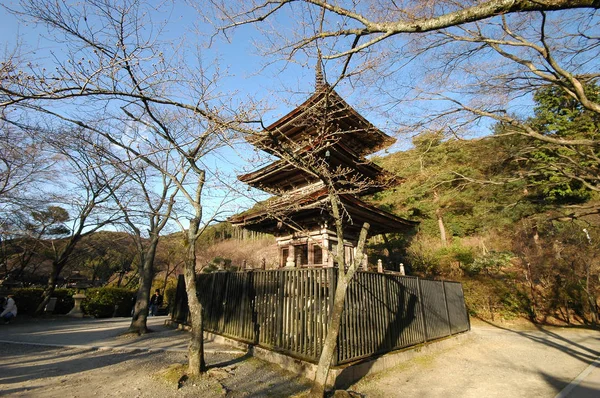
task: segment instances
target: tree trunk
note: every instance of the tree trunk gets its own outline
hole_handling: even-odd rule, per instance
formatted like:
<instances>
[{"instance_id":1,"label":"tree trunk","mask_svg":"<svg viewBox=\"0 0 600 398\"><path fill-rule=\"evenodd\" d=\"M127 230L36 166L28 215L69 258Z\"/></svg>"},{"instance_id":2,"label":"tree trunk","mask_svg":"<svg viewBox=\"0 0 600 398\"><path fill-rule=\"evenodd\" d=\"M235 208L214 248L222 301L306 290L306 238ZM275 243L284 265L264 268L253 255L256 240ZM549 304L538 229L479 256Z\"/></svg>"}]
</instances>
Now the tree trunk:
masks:
<instances>
[{"instance_id":1,"label":"tree trunk","mask_svg":"<svg viewBox=\"0 0 600 398\"><path fill-rule=\"evenodd\" d=\"M42 296L42 300L36 309L35 314L37 316L42 314L51 297L54 292L56 283L59 276L67 262L71 254L79 241L82 237L81 232L83 227L80 227L74 236L72 236L58 256L56 256L52 264L52 270L45 290Z\"/></svg>"},{"instance_id":2,"label":"tree trunk","mask_svg":"<svg viewBox=\"0 0 600 398\"><path fill-rule=\"evenodd\" d=\"M590 307L590 311L591 321L594 326L596 326L598 322L597 304L595 296L591 293L590 286L590 279L591 273L589 261L586 265L586 293Z\"/></svg>"},{"instance_id":3,"label":"tree trunk","mask_svg":"<svg viewBox=\"0 0 600 398\"><path fill-rule=\"evenodd\" d=\"M185 263L184 275L190 315L191 331L190 342L188 348L188 371L190 375L197 375L206 371L206 366L204 358L203 333L203 309L198 297L196 282L196 275L195 271L196 259L195 247L199 226L199 219L192 219L188 231L188 242Z\"/></svg>"},{"instance_id":4,"label":"tree trunk","mask_svg":"<svg viewBox=\"0 0 600 398\"><path fill-rule=\"evenodd\" d=\"M528 262L526 262L527 266L527 277L529 284L531 294L532 304L532 309L531 307L532 313L532 321L535 322L537 321L537 303L534 283L533 276L531 269L531 264Z\"/></svg>"},{"instance_id":5,"label":"tree trunk","mask_svg":"<svg viewBox=\"0 0 600 398\"><path fill-rule=\"evenodd\" d=\"M152 283L154 275L154 260L158 243L158 238L153 238L146 249L141 262L142 266L139 275L139 279L140 283L136 295L136 299L132 321L126 333L133 333L144 334L148 332L147 323L149 300L151 293Z\"/></svg>"},{"instance_id":6,"label":"tree trunk","mask_svg":"<svg viewBox=\"0 0 600 398\"><path fill-rule=\"evenodd\" d=\"M349 282L345 277L342 276L340 271L335 292L334 301L331 316L328 327L327 332L315 377L313 386L310 392L310 396L320 398L324 396L327 379L328 375L335 352L342 318L346 294Z\"/></svg>"},{"instance_id":7,"label":"tree trunk","mask_svg":"<svg viewBox=\"0 0 600 398\"><path fill-rule=\"evenodd\" d=\"M57 280L61 270L62 270L62 266L60 266L53 262L50 276L49 276L47 284L42 295L42 301L38 306L35 311L36 316L42 315L44 311L46 306L54 292Z\"/></svg>"},{"instance_id":8,"label":"tree trunk","mask_svg":"<svg viewBox=\"0 0 600 398\"><path fill-rule=\"evenodd\" d=\"M119 277L117 283L117 287L121 287L122 281L125 274L125 273L126 272L123 271L119 272Z\"/></svg>"},{"instance_id":9,"label":"tree trunk","mask_svg":"<svg viewBox=\"0 0 600 398\"><path fill-rule=\"evenodd\" d=\"M167 269L165 272L165 278L164 276L162 291L164 296L165 295L166 298L166 296L165 294L168 282L168 278L171 273L169 270L169 266L167 263Z\"/></svg>"},{"instance_id":10,"label":"tree trunk","mask_svg":"<svg viewBox=\"0 0 600 398\"><path fill-rule=\"evenodd\" d=\"M436 216L438 221L438 225L440 233L440 237L443 248L447 246L447 237L445 227L440 209L436 209Z\"/></svg>"},{"instance_id":11,"label":"tree trunk","mask_svg":"<svg viewBox=\"0 0 600 398\"><path fill-rule=\"evenodd\" d=\"M337 254L338 268L338 275L334 298L333 306L322 352L321 353L313 385L310 392L311 397L317 397L321 398L325 396L325 391L328 375L336 348L346 295L347 289L364 257L364 248L367 238L370 225L365 222L361 230L357 246L356 256L346 272L344 272L344 248L339 249L343 244L343 227L341 222L337 222L342 218L336 218L338 242ZM339 212L337 206L337 197L331 199L334 217L339 216Z\"/></svg>"}]
</instances>

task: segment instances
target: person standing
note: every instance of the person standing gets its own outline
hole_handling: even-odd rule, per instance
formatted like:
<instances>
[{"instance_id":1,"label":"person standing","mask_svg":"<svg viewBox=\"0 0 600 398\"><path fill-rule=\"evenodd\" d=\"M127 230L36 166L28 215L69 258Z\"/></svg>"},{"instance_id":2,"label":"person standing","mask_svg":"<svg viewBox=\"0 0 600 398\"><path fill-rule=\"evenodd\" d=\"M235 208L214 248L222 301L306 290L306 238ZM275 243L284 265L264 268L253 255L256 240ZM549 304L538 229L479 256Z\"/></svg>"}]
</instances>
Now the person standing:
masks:
<instances>
[{"instance_id":1,"label":"person standing","mask_svg":"<svg viewBox=\"0 0 600 398\"><path fill-rule=\"evenodd\" d=\"M3 312L0 315L6 325L7 324L9 323L11 319L15 318L17 314L17 307L13 297L15 297L13 295L9 294L5 303Z\"/></svg>"},{"instance_id":2,"label":"person standing","mask_svg":"<svg viewBox=\"0 0 600 398\"><path fill-rule=\"evenodd\" d=\"M163 301L163 297L160 293L160 289L155 289L155 294L151 297L150 302L150 314L151 316L155 316L158 314L158 310L161 305L162 305Z\"/></svg>"}]
</instances>

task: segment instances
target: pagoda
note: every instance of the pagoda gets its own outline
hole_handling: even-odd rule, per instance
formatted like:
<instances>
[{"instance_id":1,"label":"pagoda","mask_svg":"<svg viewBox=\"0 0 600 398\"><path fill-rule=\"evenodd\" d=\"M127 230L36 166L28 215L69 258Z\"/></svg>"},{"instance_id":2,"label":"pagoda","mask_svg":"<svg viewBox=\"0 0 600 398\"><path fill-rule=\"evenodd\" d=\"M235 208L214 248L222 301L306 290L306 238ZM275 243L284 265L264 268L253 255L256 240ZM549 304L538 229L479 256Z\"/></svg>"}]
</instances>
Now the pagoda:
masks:
<instances>
[{"instance_id":1,"label":"pagoda","mask_svg":"<svg viewBox=\"0 0 600 398\"><path fill-rule=\"evenodd\" d=\"M274 195L274 197L243 213L229 218L231 225L254 231L273 234L279 248L279 267L336 267L330 252L335 252L338 241L330 209L329 190L333 187L343 212L345 259L349 263L353 260L360 231L365 221L370 224L369 235L406 232L414 228L418 223L395 216L361 200L358 195L375 193L402 181L370 161L365 157L393 144L396 140L375 127L344 101L334 89L323 80L320 61L317 66L315 91L305 102L269 126L261 133L248 141L256 147L279 159L255 171L237 177L240 181ZM325 164L334 185L327 185L311 169L311 164ZM366 256L362 267L367 268Z\"/></svg>"}]
</instances>

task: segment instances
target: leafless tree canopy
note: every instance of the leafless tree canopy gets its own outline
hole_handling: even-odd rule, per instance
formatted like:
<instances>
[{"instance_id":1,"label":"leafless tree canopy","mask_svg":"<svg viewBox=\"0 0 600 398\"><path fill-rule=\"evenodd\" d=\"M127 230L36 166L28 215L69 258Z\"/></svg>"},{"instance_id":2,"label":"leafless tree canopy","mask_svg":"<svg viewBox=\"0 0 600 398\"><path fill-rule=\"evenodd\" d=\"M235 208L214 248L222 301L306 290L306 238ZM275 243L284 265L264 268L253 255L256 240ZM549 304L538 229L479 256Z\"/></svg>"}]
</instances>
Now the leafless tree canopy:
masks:
<instances>
[{"instance_id":1,"label":"leafless tree canopy","mask_svg":"<svg viewBox=\"0 0 600 398\"><path fill-rule=\"evenodd\" d=\"M203 369L201 310L195 294L195 243L211 219L204 206L208 178L218 173L205 164L205 157L215 149L230 144L236 129L241 130L247 114L243 105L234 102L232 95L221 94L218 83L220 75L218 66L204 60L196 47L183 47L183 39L169 38L166 29L171 2L158 3L133 0L91 0L83 2L22 0L11 11L16 17L47 29L49 49L41 48L37 56L18 48L5 57L1 65L0 106L0 120L13 125L19 122L29 129L43 121L91 138L87 141L95 149L104 147L103 155L89 163L82 162L78 165L87 171L98 171L101 165L113 166L114 176L145 178L131 170L141 165L161 175L166 188L164 200L173 202L173 192L184 199L186 210L173 217L187 233L185 242L186 258L186 276L195 334L190 349L190 372L196 373ZM118 188L98 178L104 192L119 206ZM167 216L151 204L154 226L164 226ZM150 191L142 189L141 196L148 196ZM104 178L112 177L110 173L103 173ZM128 213L129 220L133 221L133 213Z\"/></svg>"},{"instance_id":2,"label":"leafless tree canopy","mask_svg":"<svg viewBox=\"0 0 600 398\"><path fill-rule=\"evenodd\" d=\"M394 1L390 2L374 0L370 1L355 1L333 2L318 0L303 0L255 1L241 3L215 0L211 2L217 7L220 16L226 23L219 28L225 30L241 25L261 22L274 17L288 6L305 11L295 15L304 23L316 24L318 17L310 11L316 9L325 11L335 22L324 29L320 29L311 34L310 29L298 30L305 35L292 45L297 49L322 39L348 37L365 41L351 48L330 53L326 58L335 58L362 51L390 37L404 33L420 33L436 31L473 22L482 21L500 15L525 12L576 9L598 9L600 5L597 1L589 0L576 1L558 0L539 1L517 0L465 1L461 2L449 1Z\"/></svg>"}]
</instances>

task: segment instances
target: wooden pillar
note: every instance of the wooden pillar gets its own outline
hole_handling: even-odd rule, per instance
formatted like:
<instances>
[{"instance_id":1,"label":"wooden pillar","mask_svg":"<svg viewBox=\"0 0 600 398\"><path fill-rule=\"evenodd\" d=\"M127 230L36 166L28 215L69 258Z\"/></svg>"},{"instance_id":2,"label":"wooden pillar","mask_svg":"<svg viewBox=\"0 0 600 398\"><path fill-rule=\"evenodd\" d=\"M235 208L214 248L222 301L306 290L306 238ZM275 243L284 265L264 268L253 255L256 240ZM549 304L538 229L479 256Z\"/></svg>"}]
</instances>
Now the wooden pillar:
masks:
<instances>
[{"instance_id":1,"label":"wooden pillar","mask_svg":"<svg viewBox=\"0 0 600 398\"><path fill-rule=\"evenodd\" d=\"M321 247L322 245L322 264L326 265L331 266L329 263L330 256L329 255L329 243L328 234L324 232L323 236L322 241Z\"/></svg>"},{"instance_id":2,"label":"wooden pillar","mask_svg":"<svg viewBox=\"0 0 600 398\"><path fill-rule=\"evenodd\" d=\"M291 244L289 244L288 247L288 256L286 260L286 267L295 267L295 247Z\"/></svg>"}]
</instances>

